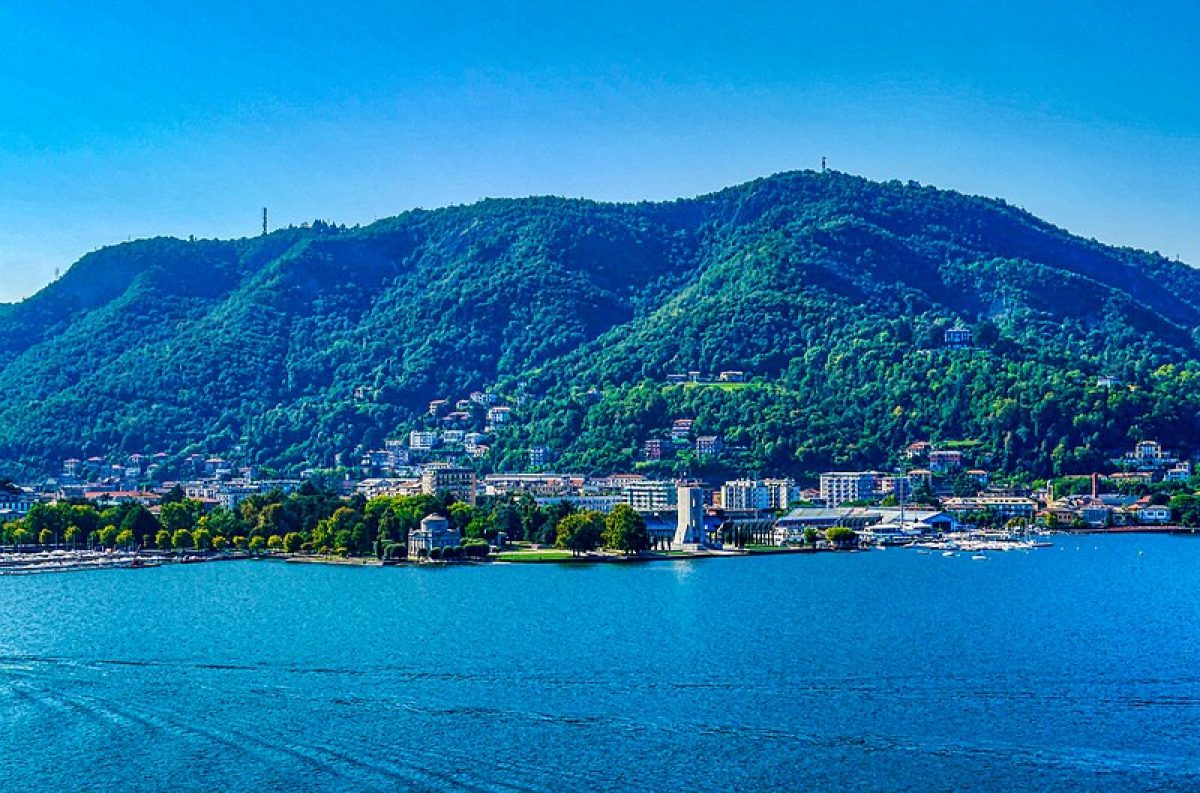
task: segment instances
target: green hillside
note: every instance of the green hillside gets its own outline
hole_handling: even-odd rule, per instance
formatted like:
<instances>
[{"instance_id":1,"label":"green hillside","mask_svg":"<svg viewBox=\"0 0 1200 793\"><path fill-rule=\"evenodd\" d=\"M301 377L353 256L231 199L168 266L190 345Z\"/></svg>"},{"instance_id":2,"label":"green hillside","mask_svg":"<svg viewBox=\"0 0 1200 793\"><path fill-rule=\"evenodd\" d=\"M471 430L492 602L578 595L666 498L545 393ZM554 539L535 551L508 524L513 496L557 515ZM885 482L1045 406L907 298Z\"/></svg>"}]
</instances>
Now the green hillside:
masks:
<instances>
[{"instance_id":1,"label":"green hillside","mask_svg":"<svg viewBox=\"0 0 1200 793\"><path fill-rule=\"evenodd\" d=\"M428 401L491 388L514 402L514 421L494 436L484 468L524 469L531 444L547 444L563 469L810 473L830 465L880 465L916 439L978 439L975 462L986 467L1042 474L1087 470L1140 436L1157 437L1179 451L1200 451L1200 272L1161 257L1080 239L1001 202L895 182L880 184L841 174L802 172L777 175L696 199L624 205L549 198L486 201L470 206L409 213L359 229L320 224L237 241L146 240L107 248L83 258L55 283L20 304L0 308L0 458L27 469L54 469L62 457L122 452L212 453L284 469L357 461L363 450L425 424ZM694 418L696 434L722 436L727 448L717 459L699 460L686 449L666 460L644 464L638 453L646 438L665 437L674 418ZM753 382L737 388L667 384L671 372L743 370ZM974 330L973 349L945 349L943 331L957 321ZM1100 373L1118 377L1119 387L1096 386Z\"/></svg>"}]
</instances>

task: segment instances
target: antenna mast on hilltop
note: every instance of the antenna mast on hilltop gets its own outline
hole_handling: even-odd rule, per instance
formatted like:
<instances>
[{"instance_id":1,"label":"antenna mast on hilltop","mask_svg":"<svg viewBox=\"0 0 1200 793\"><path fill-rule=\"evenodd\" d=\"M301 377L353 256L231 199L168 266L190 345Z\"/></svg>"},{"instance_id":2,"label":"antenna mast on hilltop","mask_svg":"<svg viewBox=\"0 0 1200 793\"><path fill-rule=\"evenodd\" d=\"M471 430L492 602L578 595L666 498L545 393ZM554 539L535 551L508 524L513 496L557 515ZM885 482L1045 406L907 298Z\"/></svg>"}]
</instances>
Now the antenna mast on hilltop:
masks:
<instances>
[{"instance_id":1,"label":"antenna mast on hilltop","mask_svg":"<svg viewBox=\"0 0 1200 793\"><path fill-rule=\"evenodd\" d=\"M262 211L262 233L265 237L268 233L268 220L267 209L265 206Z\"/></svg>"},{"instance_id":2,"label":"antenna mast on hilltop","mask_svg":"<svg viewBox=\"0 0 1200 793\"><path fill-rule=\"evenodd\" d=\"M827 169L826 164L826 157L822 155L821 162L821 169L822 173L826 172Z\"/></svg>"}]
</instances>

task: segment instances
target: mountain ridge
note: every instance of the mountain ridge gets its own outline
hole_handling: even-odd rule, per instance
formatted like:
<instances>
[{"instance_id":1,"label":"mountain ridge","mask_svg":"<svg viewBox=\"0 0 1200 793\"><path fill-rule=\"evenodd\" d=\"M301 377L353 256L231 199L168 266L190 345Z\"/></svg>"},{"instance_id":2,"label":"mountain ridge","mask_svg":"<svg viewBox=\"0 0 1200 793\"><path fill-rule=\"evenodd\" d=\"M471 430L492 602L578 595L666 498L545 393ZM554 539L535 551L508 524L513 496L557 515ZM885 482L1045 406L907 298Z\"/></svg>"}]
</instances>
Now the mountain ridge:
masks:
<instances>
[{"instance_id":1,"label":"mountain ridge","mask_svg":"<svg viewBox=\"0 0 1200 793\"><path fill-rule=\"evenodd\" d=\"M1082 239L1005 202L910 183L874 182L845 174L802 171L777 174L701 196L662 202L617 203L553 197L494 199L436 210L413 210L353 230L322 223L233 240L142 239L87 254L58 280L21 303L0 305L0 456L23 469L50 470L62 456L157 450L220 453L285 469L350 462L385 438L422 426L427 401L489 388L528 400L513 426L496 431L486 467L519 468L529 445L549 445L561 464L588 469L756 470L769 466L804 476L825 465L886 462L897 444L920 437L981 437L993 431L985 405L1021 392L1027 383L993 380L1007 368L1036 363L1033 391L1050 392L1066 423L1038 426L1032 404L1017 403L1020 419L985 443L981 461L1042 475L1095 463L1134 434L1168 431L1185 449L1198 448L1194 389L1153 379L1164 365L1191 373L1200 354L1200 272L1160 256ZM663 420L691 411L740 450L707 462L682 453L667 463L640 460L640 443L663 434ZM666 374L676 369L743 369L777 391L769 404L758 386L731 391L708 407L663 385ZM947 360L926 382L965 377L953 408L872 382L872 374L903 384L930 357ZM937 335L952 321L968 323L987 340L966 356L941 349ZM827 423L814 405L829 411L848 394L867 400L862 418ZM1130 397L1084 387L1085 378L1111 372L1137 387ZM596 423L613 409L628 416L618 428ZM583 384L602 395L584 400L576 393ZM663 405L636 407L642 396Z\"/></svg>"}]
</instances>

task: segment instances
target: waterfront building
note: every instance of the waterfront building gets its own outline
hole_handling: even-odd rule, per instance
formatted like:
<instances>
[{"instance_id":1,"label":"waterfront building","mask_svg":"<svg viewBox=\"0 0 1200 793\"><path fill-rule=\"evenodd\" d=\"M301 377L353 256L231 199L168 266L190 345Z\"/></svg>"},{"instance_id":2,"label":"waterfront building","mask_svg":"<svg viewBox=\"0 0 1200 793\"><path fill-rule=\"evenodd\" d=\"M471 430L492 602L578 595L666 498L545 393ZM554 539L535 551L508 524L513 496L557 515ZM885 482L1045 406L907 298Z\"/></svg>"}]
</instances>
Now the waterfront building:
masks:
<instances>
[{"instance_id":1,"label":"waterfront building","mask_svg":"<svg viewBox=\"0 0 1200 793\"><path fill-rule=\"evenodd\" d=\"M741 479L724 482L720 490L721 507L727 510L766 510L770 508L770 495L769 490L763 482L756 480Z\"/></svg>"},{"instance_id":2,"label":"waterfront building","mask_svg":"<svg viewBox=\"0 0 1200 793\"><path fill-rule=\"evenodd\" d=\"M1114 508L1100 499L1089 499L1083 503L1079 510L1080 518L1091 527L1101 528L1112 524L1113 520Z\"/></svg>"},{"instance_id":3,"label":"waterfront building","mask_svg":"<svg viewBox=\"0 0 1200 793\"><path fill-rule=\"evenodd\" d=\"M793 479L771 479L761 480L739 479L725 482L720 489L720 506L727 510L779 510L786 509L792 504L800 501L800 490Z\"/></svg>"},{"instance_id":4,"label":"waterfront building","mask_svg":"<svg viewBox=\"0 0 1200 793\"><path fill-rule=\"evenodd\" d=\"M669 481L649 480L627 482L624 487L623 493L625 500L634 510L642 513L668 511L676 508L677 500L677 489L675 483Z\"/></svg>"},{"instance_id":5,"label":"waterfront building","mask_svg":"<svg viewBox=\"0 0 1200 793\"><path fill-rule=\"evenodd\" d=\"M866 471L864 472L828 472L820 474L820 498L831 508L843 503L874 498L881 493L883 474L877 471Z\"/></svg>"},{"instance_id":6,"label":"waterfront building","mask_svg":"<svg viewBox=\"0 0 1200 793\"><path fill-rule=\"evenodd\" d=\"M863 514L873 514L879 517L879 523L868 525L893 527L906 534L939 534L955 532L960 526L958 520L949 512L925 508L875 507L862 509Z\"/></svg>"},{"instance_id":7,"label":"waterfront building","mask_svg":"<svg viewBox=\"0 0 1200 793\"><path fill-rule=\"evenodd\" d=\"M961 497L944 499L943 506L946 512L959 515L971 512L989 512L1005 519L1018 518L1032 519L1037 509L1037 502L1032 499L1023 497L985 494L973 497Z\"/></svg>"},{"instance_id":8,"label":"waterfront building","mask_svg":"<svg viewBox=\"0 0 1200 793\"><path fill-rule=\"evenodd\" d=\"M1167 506L1161 505L1146 505L1138 509L1137 516L1141 523L1149 525L1158 525L1171 523L1172 515L1171 509Z\"/></svg>"},{"instance_id":9,"label":"waterfront building","mask_svg":"<svg viewBox=\"0 0 1200 793\"><path fill-rule=\"evenodd\" d=\"M411 531L408 538L408 559L428 558L433 548L458 547L461 543L461 535L458 529L451 527L447 518L439 515L429 515L422 519L419 528Z\"/></svg>"}]
</instances>

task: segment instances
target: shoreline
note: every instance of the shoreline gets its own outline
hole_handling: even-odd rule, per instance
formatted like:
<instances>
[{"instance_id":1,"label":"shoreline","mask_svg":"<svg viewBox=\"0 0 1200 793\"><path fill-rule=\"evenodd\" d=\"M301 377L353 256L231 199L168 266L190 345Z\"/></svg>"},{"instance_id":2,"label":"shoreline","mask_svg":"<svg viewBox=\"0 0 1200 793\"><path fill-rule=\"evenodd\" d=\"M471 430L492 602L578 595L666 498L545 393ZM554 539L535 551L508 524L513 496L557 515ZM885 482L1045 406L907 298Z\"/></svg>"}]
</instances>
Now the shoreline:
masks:
<instances>
[{"instance_id":1,"label":"shoreline","mask_svg":"<svg viewBox=\"0 0 1200 793\"><path fill-rule=\"evenodd\" d=\"M808 555L828 553L850 553L871 547L840 548L801 546L755 546L743 548L661 551L630 555L603 553L593 553L577 556L555 549L506 551L481 559L446 561L416 560L382 560L370 557L342 557L326 555L285 554L273 552L256 555L241 553L220 553L202 554L194 552L178 555L168 552L106 552L90 550L18 551L0 551L0 576L116 569L146 569L168 565L239 561L252 561L356 567L408 567L439 568L456 566L553 564L566 565L628 564L784 555ZM1046 536L1074 537L1120 535L1200 536L1200 528L1161 527L1117 527L1084 531L1057 531ZM892 546L900 551L910 546Z\"/></svg>"}]
</instances>

